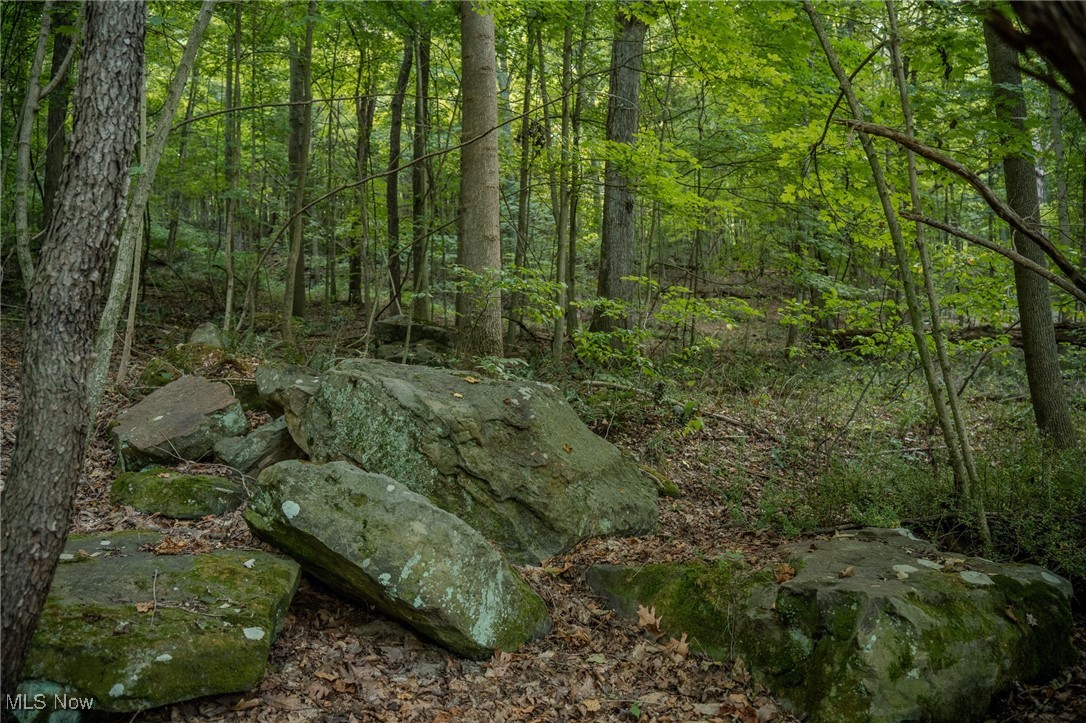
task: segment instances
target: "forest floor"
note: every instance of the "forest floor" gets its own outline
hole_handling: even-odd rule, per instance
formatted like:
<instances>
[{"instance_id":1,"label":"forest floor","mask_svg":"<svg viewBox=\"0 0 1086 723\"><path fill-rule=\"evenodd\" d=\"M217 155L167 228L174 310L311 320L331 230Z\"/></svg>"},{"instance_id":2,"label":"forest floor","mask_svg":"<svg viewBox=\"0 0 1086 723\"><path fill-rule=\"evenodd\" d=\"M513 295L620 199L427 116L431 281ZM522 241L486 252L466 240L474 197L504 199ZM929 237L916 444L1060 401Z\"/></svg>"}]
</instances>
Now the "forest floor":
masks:
<instances>
[{"instance_id":1,"label":"forest floor","mask_svg":"<svg viewBox=\"0 0 1086 723\"><path fill-rule=\"evenodd\" d=\"M574 719L664 721L795 721L772 696L751 679L740 660L726 665L693 655L679 655L632 622L615 616L591 593L583 578L591 564L681 561L739 552L755 567L775 566L774 548L785 538L755 522L765 519L768 479L778 479L773 439L786 421L771 403L754 421L722 399L704 418L704 428L660 450L660 439L676 439L671 409L644 409L619 426L609 419L591 419L594 429L622 448L642 457L652 446L655 469L679 486L681 498L660 497L660 529L649 537L590 540L538 567L520 569L529 583L547 602L554 621L553 632L513 653L502 652L484 663L457 659L366 607L341 600L313 581L304 578L271 655L266 680L254 691L191 702L116 719L128 721L543 721ZM79 486L73 534L137 528L163 530L181 551L195 552L218 548L270 549L252 538L239 512L193 522L173 522L111 505L108 494L116 460L108 435L109 421L143 394L133 387L107 391ZM1076 613L1075 642L1082 655L1078 665L1047 685L1018 686L991 706L989 721L1086 721L1086 616L1081 608ZM22 321L4 318L0 379L2 390L0 465L6 471L15 437ZM159 324L146 330L136 351L137 366L162 350L171 340ZM705 462L723 458L748 481L733 495L720 468ZM193 464L190 470L236 476L229 468ZM176 320L191 329L204 318ZM599 390L587 385L579 389L583 397ZM795 493L801 494L804 474L799 474Z\"/></svg>"}]
</instances>

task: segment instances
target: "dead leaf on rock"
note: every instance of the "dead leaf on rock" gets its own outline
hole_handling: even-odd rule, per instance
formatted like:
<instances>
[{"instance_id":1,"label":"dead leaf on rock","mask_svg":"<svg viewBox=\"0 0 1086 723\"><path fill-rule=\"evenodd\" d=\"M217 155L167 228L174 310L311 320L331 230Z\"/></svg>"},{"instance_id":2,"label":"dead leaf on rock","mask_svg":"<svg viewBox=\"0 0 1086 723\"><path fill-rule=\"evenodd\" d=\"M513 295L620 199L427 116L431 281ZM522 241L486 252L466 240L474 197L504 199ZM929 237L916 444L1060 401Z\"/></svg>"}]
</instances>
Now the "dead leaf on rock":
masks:
<instances>
[{"instance_id":1,"label":"dead leaf on rock","mask_svg":"<svg viewBox=\"0 0 1086 723\"><path fill-rule=\"evenodd\" d=\"M839 578L848 578L854 576L855 572L855 566L848 566L839 572L837 576Z\"/></svg>"},{"instance_id":2,"label":"dead leaf on rock","mask_svg":"<svg viewBox=\"0 0 1086 723\"><path fill-rule=\"evenodd\" d=\"M466 376L468 377L464 377L464 381L469 383L470 384L476 384L480 383L480 380L472 376Z\"/></svg>"},{"instance_id":3,"label":"dead leaf on rock","mask_svg":"<svg viewBox=\"0 0 1086 723\"><path fill-rule=\"evenodd\" d=\"M135 604L136 611L142 613L146 613L150 612L155 609L156 606L154 602L140 602Z\"/></svg>"},{"instance_id":4,"label":"dead leaf on rock","mask_svg":"<svg viewBox=\"0 0 1086 723\"><path fill-rule=\"evenodd\" d=\"M463 399L464 395L458 392L454 392L453 391L452 396L457 399Z\"/></svg>"},{"instance_id":5,"label":"dead leaf on rock","mask_svg":"<svg viewBox=\"0 0 1086 723\"><path fill-rule=\"evenodd\" d=\"M795 568L787 563L779 563L776 569L775 581L779 584L795 578L796 572Z\"/></svg>"}]
</instances>

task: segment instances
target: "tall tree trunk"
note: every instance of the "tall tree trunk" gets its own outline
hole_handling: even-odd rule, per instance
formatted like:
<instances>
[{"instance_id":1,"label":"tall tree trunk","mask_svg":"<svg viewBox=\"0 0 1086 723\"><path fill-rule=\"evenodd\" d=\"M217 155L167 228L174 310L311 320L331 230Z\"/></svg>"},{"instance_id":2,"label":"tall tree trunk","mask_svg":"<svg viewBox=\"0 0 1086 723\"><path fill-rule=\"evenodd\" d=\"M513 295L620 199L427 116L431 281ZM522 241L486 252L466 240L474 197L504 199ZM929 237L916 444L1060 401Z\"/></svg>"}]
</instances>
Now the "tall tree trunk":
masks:
<instances>
[{"instance_id":1,"label":"tall tree trunk","mask_svg":"<svg viewBox=\"0 0 1086 723\"><path fill-rule=\"evenodd\" d=\"M224 259L226 278L223 330L225 334L230 334L233 324L235 284L235 252L237 236L237 216L240 173L241 126L240 118L236 112L228 112L226 118L225 143L225 172L228 191L226 202L226 226ZM226 68L225 110L232 111L240 106L241 33L242 25L242 3L236 3L233 8L234 12L233 34L228 52Z\"/></svg>"},{"instance_id":2,"label":"tall tree trunk","mask_svg":"<svg viewBox=\"0 0 1086 723\"><path fill-rule=\"evenodd\" d=\"M429 180L430 164L426 161L418 161L426 154L429 129L429 98L430 52L431 41L429 31L422 31L418 36L415 43L417 56L416 71L415 116L413 147L412 184L413 207L412 211L413 247L413 318L430 323L433 316L432 299L430 295L429 240L430 201Z\"/></svg>"},{"instance_id":3,"label":"tall tree trunk","mask_svg":"<svg viewBox=\"0 0 1086 723\"><path fill-rule=\"evenodd\" d=\"M494 17L478 13L470 0L462 0L460 7L463 104L460 196L459 261L468 271L478 275L480 283L462 292L458 307L462 312L458 320L458 349L465 356L500 356L503 352L500 290L497 285L501 267L499 166L498 159L496 61Z\"/></svg>"},{"instance_id":4,"label":"tall tree trunk","mask_svg":"<svg viewBox=\"0 0 1086 723\"><path fill-rule=\"evenodd\" d=\"M608 159L606 163L602 238L597 292L599 296L626 304L627 311L620 319L597 308L592 317L592 330L605 332L629 326L629 306L633 303L634 290L633 283L623 279L634 274L636 234L635 221L635 201L630 179L620 162ZM607 141L632 145L638 126L640 80L643 48L647 25L624 9L618 15L620 31L613 41L607 123Z\"/></svg>"},{"instance_id":5,"label":"tall tree trunk","mask_svg":"<svg viewBox=\"0 0 1086 723\"><path fill-rule=\"evenodd\" d=\"M180 132L178 152L178 175L183 178L185 174L186 157L188 141L191 125L187 122L192 119L199 71L199 67L194 67L186 104L185 123L182 127ZM168 197L168 226L165 259L167 263L172 263L176 248L176 242L180 218L183 195L179 189L172 189Z\"/></svg>"},{"instance_id":6,"label":"tall tree trunk","mask_svg":"<svg viewBox=\"0 0 1086 723\"><path fill-rule=\"evenodd\" d=\"M1068 171L1063 133L1063 110L1061 104L1061 94L1056 88L1049 88L1049 102L1052 142L1055 164L1056 192L1058 231L1058 243L1064 245L1072 243L1069 207L1068 190Z\"/></svg>"},{"instance_id":7,"label":"tall tree trunk","mask_svg":"<svg viewBox=\"0 0 1086 723\"><path fill-rule=\"evenodd\" d=\"M42 92L39 81L45 56L52 16L51 12L52 0L46 0L42 9L42 18L35 52L29 72L26 95L22 109L17 138L17 146L14 209L16 233L16 250L24 285L29 288L33 281L34 263L30 248L29 207L29 196L31 167L31 144L36 117L39 109Z\"/></svg>"},{"instance_id":8,"label":"tall tree trunk","mask_svg":"<svg viewBox=\"0 0 1086 723\"><path fill-rule=\"evenodd\" d=\"M204 0L190 33L186 46L168 90L166 100L160 112L149 148L129 204L114 263L114 268L108 296L101 318L95 340L93 369L90 387L90 407L96 409L105 385L121 309L129 289L130 274L137 244L142 235L144 214L158 167L185 84L194 65L197 52L212 15L217 0Z\"/></svg>"},{"instance_id":9,"label":"tall tree trunk","mask_svg":"<svg viewBox=\"0 0 1086 723\"><path fill-rule=\"evenodd\" d=\"M61 176L66 148L66 122L71 91L69 80L69 53L74 50L75 41L66 29L73 24L77 4L70 0L64 0L56 18L53 30L53 50L51 64L52 75L58 82L48 102L47 125L47 139L41 228L46 228L51 219Z\"/></svg>"},{"instance_id":10,"label":"tall tree trunk","mask_svg":"<svg viewBox=\"0 0 1086 723\"><path fill-rule=\"evenodd\" d=\"M390 294L390 305L395 315L401 312L400 292L403 283L399 236L400 226L399 199L399 169L400 165L403 107L413 59L413 47L412 40L409 36L404 39L403 55L390 108L390 126L388 175L386 179L387 231L387 265Z\"/></svg>"},{"instance_id":11,"label":"tall tree trunk","mask_svg":"<svg viewBox=\"0 0 1086 723\"><path fill-rule=\"evenodd\" d=\"M283 340L293 344L292 317L305 318L306 287L305 282L304 215L301 211L305 204L305 187L308 170L309 150L312 116L311 107L311 70L313 27L313 18L316 13L316 0L309 0L304 38L301 48L292 40L290 58L290 90L291 102L297 104L290 107L290 125L291 131L288 149L292 195L290 235L290 251L286 277L282 325Z\"/></svg>"},{"instance_id":12,"label":"tall tree trunk","mask_svg":"<svg viewBox=\"0 0 1086 723\"><path fill-rule=\"evenodd\" d=\"M532 120L529 115L531 107L531 93L534 71L534 55L532 51L541 35L535 19L529 19L527 33L527 47L524 76L524 91L522 100L520 129L518 137L520 144L520 161L518 179L516 236L514 256L514 262L517 272L526 265L529 235L529 209L532 159L536 152L533 145ZM524 294L515 291L511 296L510 303L509 321L506 332L505 344L509 348L516 343L519 332L524 302ZM546 78L541 78L541 87L545 89ZM544 97L544 109L547 101Z\"/></svg>"},{"instance_id":13,"label":"tall tree trunk","mask_svg":"<svg viewBox=\"0 0 1086 723\"><path fill-rule=\"evenodd\" d=\"M569 178L570 174L570 154L571 107L569 95L572 89L572 26L568 24L564 30L562 72L561 135L560 163L558 177L559 195L556 222L557 229L556 268L555 278L558 288L556 303L557 313L554 320L552 348L552 354L555 362L561 362L566 334L566 311L568 303L566 280L568 274L569 252L569 223L571 199Z\"/></svg>"},{"instance_id":14,"label":"tall tree trunk","mask_svg":"<svg viewBox=\"0 0 1086 723\"><path fill-rule=\"evenodd\" d=\"M25 654L37 624L70 523L77 484L95 410L89 403L88 382L95 327L115 234L123 216L132 150L135 146L143 64L145 3L85 3L84 48L74 100L72 143L57 198L57 211L49 225L36 280L29 290L23 355L17 440L3 493L0 558L0 603L3 643L1 690L13 693L20 678Z\"/></svg>"},{"instance_id":15,"label":"tall tree trunk","mask_svg":"<svg viewBox=\"0 0 1086 723\"><path fill-rule=\"evenodd\" d=\"M566 332L572 336L577 332L579 324L578 310L575 303L577 296L577 246L579 230L578 212L580 199L581 169L579 152L572 152L570 162L570 183L568 255L566 282ZM572 149L580 149L582 112L585 93L583 89L584 69L589 27L591 23L592 4L586 2L578 47L575 72L578 80L571 121L572 131Z\"/></svg>"},{"instance_id":16,"label":"tall tree trunk","mask_svg":"<svg viewBox=\"0 0 1086 723\"><path fill-rule=\"evenodd\" d=\"M1013 269L1022 330L1027 376L1036 423L1045 441L1060 449L1074 448L1077 440L1062 384L1047 281L1017 264ZM984 33L997 118L1004 127L1009 128L1020 138L1024 137L1027 113L1018 64L1018 52L1004 42L991 24L985 22ZM1031 226L1039 226L1039 205L1034 164L1025 155L1007 150L1002 160L1009 206ZM1041 265L1047 265L1047 258L1034 241L1012 229L1014 248L1025 257Z\"/></svg>"}]
</instances>

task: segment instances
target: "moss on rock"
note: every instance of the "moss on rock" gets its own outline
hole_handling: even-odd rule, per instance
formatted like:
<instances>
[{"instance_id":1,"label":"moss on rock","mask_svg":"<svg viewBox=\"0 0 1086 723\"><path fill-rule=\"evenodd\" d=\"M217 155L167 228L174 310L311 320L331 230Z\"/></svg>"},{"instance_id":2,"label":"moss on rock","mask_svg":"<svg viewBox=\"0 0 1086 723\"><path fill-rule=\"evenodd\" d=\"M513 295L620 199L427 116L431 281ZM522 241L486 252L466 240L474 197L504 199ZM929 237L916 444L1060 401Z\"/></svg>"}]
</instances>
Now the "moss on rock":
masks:
<instances>
[{"instance_id":1,"label":"moss on rock","mask_svg":"<svg viewBox=\"0 0 1086 723\"><path fill-rule=\"evenodd\" d=\"M299 579L299 568L294 562L256 551L222 550L199 556L156 556L141 549L162 540L159 533L132 531L72 538L67 545L23 670L28 680L51 681L72 694L94 697L96 712L130 712L204 696L251 689L263 679L269 648L277 635Z\"/></svg>"},{"instance_id":2,"label":"moss on rock","mask_svg":"<svg viewBox=\"0 0 1086 723\"><path fill-rule=\"evenodd\" d=\"M197 519L210 515L221 515L239 507L244 498L244 491L241 486L227 479L220 477L178 473L160 466L143 471L123 473L116 478L111 487L111 502L115 504L126 504L141 512L177 519Z\"/></svg>"}]
</instances>

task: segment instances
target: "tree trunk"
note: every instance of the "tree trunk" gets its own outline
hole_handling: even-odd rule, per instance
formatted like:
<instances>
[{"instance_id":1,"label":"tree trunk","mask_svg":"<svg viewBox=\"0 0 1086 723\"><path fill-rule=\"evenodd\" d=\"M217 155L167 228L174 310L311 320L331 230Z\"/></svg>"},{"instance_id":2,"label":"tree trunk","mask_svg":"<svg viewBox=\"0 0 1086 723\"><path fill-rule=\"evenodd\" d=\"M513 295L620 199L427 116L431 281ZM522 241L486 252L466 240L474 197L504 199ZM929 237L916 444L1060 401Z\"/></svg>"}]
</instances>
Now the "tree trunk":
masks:
<instances>
[{"instance_id":1,"label":"tree trunk","mask_svg":"<svg viewBox=\"0 0 1086 723\"><path fill-rule=\"evenodd\" d=\"M195 67L192 74L192 80L186 105L185 122L180 131L178 154L178 174L182 179L185 174L185 165L188 139L191 126L188 121L192 120L199 68ZM174 189L168 195L169 217L165 257L166 263L172 263L176 248L176 242L183 196L180 190Z\"/></svg>"},{"instance_id":2,"label":"tree trunk","mask_svg":"<svg viewBox=\"0 0 1086 723\"><path fill-rule=\"evenodd\" d=\"M571 146L570 148L571 108L569 95L572 89L572 27L567 25L564 32L563 51L561 122L561 150L558 180L559 189L558 210L556 218L556 232L557 238L555 279L558 285L556 304L557 312L554 321L552 347L552 355L556 363L561 363L564 347L566 331L566 312L568 301L566 282L569 258L569 222L571 199L569 184Z\"/></svg>"},{"instance_id":3,"label":"tree trunk","mask_svg":"<svg viewBox=\"0 0 1086 723\"><path fill-rule=\"evenodd\" d=\"M52 217L56 194L62 173L66 146L66 123L70 94L68 55L73 49L75 39L67 32L61 32L60 28L73 25L76 3L69 0L63 2L53 30L53 50L51 64L51 72L57 82L55 89L48 102L47 125L47 139L41 228L46 228Z\"/></svg>"},{"instance_id":4,"label":"tree trunk","mask_svg":"<svg viewBox=\"0 0 1086 723\"><path fill-rule=\"evenodd\" d=\"M415 117L413 146L412 185L413 207L412 212L413 244L412 248L413 282L413 318L428 323L432 321L433 312L430 291L429 257L428 248L430 208L429 175L430 167L427 161L417 161L426 154L429 129L429 111L430 39L429 30L419 34L415 43L417 56L416 70Z\"/></svg>"},{"instance_id":5,"label":"tree trunk","mask_svg":"<svg viewBox=\"0 0 1086 723\"><path fill-rule=\"evenodd\" d=\"M573 152L570 161L570 190L569 211L568 254L566 282L566 333L572 336L577 332L579 324L578 310L575 304L577 285L577 247L579 228L578 212L580 197L581 174L580 157L578 152ZM579 149L581 137L580 129L585 93L583 89L584 69L588 35L592 14L592 4L586 2L578 47L575 72L578 82L571 119L572 133L572 149Z\"/></svg>"},{"instance_id":6,"label":"tree trunk","mask_svg":"<svg viewBox=\"0 0 1086 723\"><path fill-rule=\"evenodd\" d=\"M1047 281L1015 263L1014 276L1022 330L1027 377L1037 426L1045 440L1059 449L1074 448L1077 442L1061 378ZM1020 138L1026 134L1025 121L1027 114L1018 65L1018 53L1003 41L992 25L985 23L984 33L997 118L1004 127L1009 128ZM1031 227L1039 227L1039 204L1034 163L1022 154L1004 151L1003 165L1008 204ZM1041 265L1046 265L1046 257L1034 241L1012 229L1014 247L1025 257Z\"/></svg>"},{"instance_id":7,"label":"tree trunk","mask_svg":"<svg viewBox=\"0 0 1086 723\"><path fill-rule=\"evenodd\" d=\"M143 62L145 3L87 3L84 7L84 51L74 98L72 145L57 197L57 206L39 261L38 277L29 291L23 355L17 440L2 500L2 551L0 555L3 648L1 689L6 693L14 691L66 537L73 510L75 492L94 415L88 393L88 376L97 317L115 235L124 212L131 155L136 139Z\"/></svg>"},{"instance_id":8,"label":"tree trunk","mask_svg":"<svg viewBox=\"0 0 1086 723\"><path fill-rule=\"evenodd\" d=\"M499 166L498 157L496 62L494 17L478 13L470 0L462 0L460 5L463 103L461 165L459 243L459 261L468 271L478 275L478 283L461 292L457 308L463 311L458 319L458 349L465 356L500 356L503 352L500 290L497 285L501 267Z\"/></svg>"},{"instance_id":9,"label":"tree trunk","mask_svg":"<svg viewBox=\"0 0 1086 723\"><path fill-rule=\"evenodd\" d=\"M634 274L636 233L635 222L635 201L630 179L619 161L608 159L606 163L602 236L597 294L602 297L623 303L627 308L621 319L598 309L593 315L592 330L602 332L629 327L629 308L633 301L634 290L632 282L623 279ZM647 24L624 11L619 11L618 22L621 29L613 41L607 123L607 141L632 146L638 125L640 80L643 48Z\"/></svg>"},{"instance_id":10,"label":"tree trunk","mask_svg":"<svg viewBox=\"0 0 1086 723\"><path fill-rule=\"evenodd\" d=\"M403 55L391 104L388 175L386 181L387 230L387 267L389 279L390 305L395 315L401 312L400 294L402 283L402 268L400 259L399 226L399 187L398 180L400 163L403 107L413 59L413 49L411 37L407 37L404 41Z\"/></svg>"},{"instance_id":11,"label":"tree trunk","mask_svg":"<svg viewBox=\"0 0 1086 723\"><path fill-rule=\"evenodd\" d=\"M157 121L155 130L136 187L133 191L116 254L113 273L108 296L95 339L93 369L90 387L90 407L96 409L104 388L113 348L116 330L122 306L129 289L130 273L137 241L142 236L144 214L160 160L168 138L174 116L205 31L212 17L216 0L204 0L195 21Z\"/></svg>"},{"instance_id":12,"label":"tree trunk","mask_svg":"<svg viewBox=\"0 0 1086 723\"><path fill-rule=\"evenodd\" d=\"M25 288L29 288L33 282L34 263L30 248L29 211L29 195L31 167L31 144L36 117L40 106L41 90L39 82L45 55L51 21L52 0L46 0L42 10L42 18L35 52L29 72L26 95L22 109L17 138L17 147L14 210L15 219L17 256Z\"/></svg>"},{"instance_id":13,"label":"tree trunk","mask_svg":"<svg viewBox=\"0 0 1086 723\"><path fill-rule=\"evenodd\" d=\"M521 108L521 120L518 138L520 145L520 161L518 179L516 236L514 256L514 264L518 273L521 268L525 266L528 249L531 166L535 151L533 142L532 123L529 113L531 106L531 93L534 71L534 56L532 49L541 35L534 20L529 18L527 32L527 47L524 76L524 90ZM516 343L520 328L524 295L518 291L511 294L509 318L505 342L507 347L511 347ZM546 79L541 77L541 87L545 90ZM547 102L544 98L544 109Z\"/></svg>"},{"instance_id":14,"label":"tree trunk","mask_svg":"<svg viewBox=\"0 0 1086 723\"><path fill-rule=\"evenodd\" d=\"M238 196L240 173L241 122L237 112L228 112L226 118L225 139L225 172L228 189L226 204L226 231L224 259L226 279L223 332L228 335L233 327L235 280L235 268L234 257L236 249ZM225 110L232 111L240 105L241 28L242 24L242 4L237 2L234 6L234 26L226 64Z\"/></svg>"},{"instance_id":15,"label":"tree trunk","mask_svg":"<svg viewBox=\"0 0 1086 723\"><path fill-rule=\"evenodd\" d=\"M292 219L290 226L290 253L287 267L282 326L283 340L293 344L292 317L305 318L306 287L305 283L304 224L305 187L308 169L311 117L311 69L313 26L312 18L316 15L316 0L309 0L304 40L301 49L292 40L290 58L290 100L297 105L290 105L290 138L288 148L290 179L293 188L291 209Z\"/></svg>"}]
</instances>

